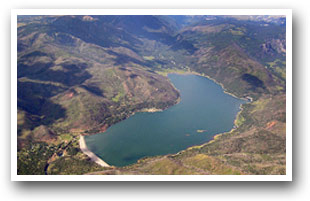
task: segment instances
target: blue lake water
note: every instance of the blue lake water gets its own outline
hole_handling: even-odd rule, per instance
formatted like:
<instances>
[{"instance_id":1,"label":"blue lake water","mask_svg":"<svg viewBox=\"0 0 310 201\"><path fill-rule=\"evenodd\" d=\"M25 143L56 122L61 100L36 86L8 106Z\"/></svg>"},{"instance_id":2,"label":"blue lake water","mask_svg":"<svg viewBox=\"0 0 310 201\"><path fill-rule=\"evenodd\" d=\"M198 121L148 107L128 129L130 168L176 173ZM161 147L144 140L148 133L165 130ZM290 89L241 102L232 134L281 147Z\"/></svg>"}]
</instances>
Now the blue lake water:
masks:
<instances>
[{"instance_id":1,"label":"blue lake water","mask_svg":"<svg viewBox=\"0 0 310 201\"><path fill-rule=\"evenodd\" d=\"M240 109L240 105L246 102L245 101L234 97L224 92L222 87L211 80L202 76L192 75L169 74L168 77L176 88L180 91L181 102L161 112L149 113L138 113L110 127L103 133L85 137L88 148L110 165L119 166L125 166L137 162L138 159L148 156L163 155L165 154L176 153L191 146L205 143L213 139L213 135L229 131L233 128L236 116Z\"/></svg>"}]
</instances>

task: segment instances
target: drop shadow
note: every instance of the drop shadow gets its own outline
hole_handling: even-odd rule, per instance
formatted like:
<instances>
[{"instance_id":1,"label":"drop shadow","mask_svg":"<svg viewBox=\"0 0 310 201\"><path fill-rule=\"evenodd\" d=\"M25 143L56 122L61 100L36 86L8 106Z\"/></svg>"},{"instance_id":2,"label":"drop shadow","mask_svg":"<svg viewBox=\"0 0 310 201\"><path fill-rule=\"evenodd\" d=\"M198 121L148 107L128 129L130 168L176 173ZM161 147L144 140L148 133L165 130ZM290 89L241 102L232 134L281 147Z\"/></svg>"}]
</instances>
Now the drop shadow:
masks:
<instances>
[{"instance_id":1,"label":"drop shadow","mask_svg":"<svg viewBox=\"0 0 310 201\"><path fill-rule=\"evenodd\" d=\"M118 193L121 191L124 193L150 191L163 193L168 192L176 193L181 191L196 192L204 191L204 192L233 193L236 191L240 193L255 189L257 192L267 194L274 194L278 193L282 194L289 191L294 193L299 186L300 188L301 181L307 178L300 175L306 172L302 171L303 158L307 155L301 151L303 150L300 146L305 135L300 135L304 132L301 125L301 114L303 110L303 106L301 103L301 95L305 88L301 79L303 71L302 68L300 52L303 40L300 36L301 30L299 22L298 15L294 15L293 20L293 34L293 48L293 93L293 111L292 115L293 123L293 139L292 143L293 151L293 182L68 182L62 182L58 181L54 182L31 182L27 181L17 182L10 182L18 192L27 194L40 192L41 191L49 193L53 190L63 194L74 192L87 190L93 192L101 192L105 191L111 193ZM6 180L10 180L9 171L6 175ZM10 163L10 157L7 157L7 167ZM8 136L7 140L7 144L10 144L10 139ZM7 75L9 76L10 72L6 71ZM8 106L7 113L10 114ZM7 172L12 169L7 168ZM10 47L9 42L6 46ZM8 22L8 30L10 25ZM9 93L6 97L10 97Z\"/></svg>"}]
</instances>

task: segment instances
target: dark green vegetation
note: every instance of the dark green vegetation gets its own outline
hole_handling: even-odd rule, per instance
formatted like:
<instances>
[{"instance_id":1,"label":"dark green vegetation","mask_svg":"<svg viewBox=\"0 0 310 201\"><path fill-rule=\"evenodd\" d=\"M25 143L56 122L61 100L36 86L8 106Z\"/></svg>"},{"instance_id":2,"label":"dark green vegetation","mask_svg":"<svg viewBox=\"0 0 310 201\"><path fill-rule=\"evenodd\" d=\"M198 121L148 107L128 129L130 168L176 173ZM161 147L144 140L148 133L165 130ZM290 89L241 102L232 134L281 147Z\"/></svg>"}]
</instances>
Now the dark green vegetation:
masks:
<instances>
[{"instance_id":1,"label":"dark green vegetation","mask_svg":"<svg viewBox=\"0 0 310 201\"><path fill-rule=\"evenodd\" d=\"M78 137L69 137L60 136L60 140L56 143L49 144L40 142L26 144L28 145L23 148L18 153L18 174L25 175L33 174L37 175L52 174L84 174L91 171L97 171L103 169L98 165L93 163L87 156L80 152L79 146Z\"/></svg>"},{"instance_id":2,"label":"dark green vegetation","mask_svg":"<svg viewBox=\"0 0 310 201\"><path fill-rule=\"evenodd\" d=\"M285 23L285 18L264 16L109 16L18 16L18 174L81 174L96 171L101 174L285 174ZM106 170L82 158L88 158L79 151L77 142L79 134L91 134L103 131L109 126L126 118L130 115L145 108L153 108L164 109L176 103L179 95L167 78L159 74L169 71L190 71L211 77L223 85L227 91L239 97L253 97L253 102L246 104L236 120L238 128L215 139L212 143L188 149L178 154L144 159L136 164L122 168L110 168Z\"/></svg>"}]
</instances>

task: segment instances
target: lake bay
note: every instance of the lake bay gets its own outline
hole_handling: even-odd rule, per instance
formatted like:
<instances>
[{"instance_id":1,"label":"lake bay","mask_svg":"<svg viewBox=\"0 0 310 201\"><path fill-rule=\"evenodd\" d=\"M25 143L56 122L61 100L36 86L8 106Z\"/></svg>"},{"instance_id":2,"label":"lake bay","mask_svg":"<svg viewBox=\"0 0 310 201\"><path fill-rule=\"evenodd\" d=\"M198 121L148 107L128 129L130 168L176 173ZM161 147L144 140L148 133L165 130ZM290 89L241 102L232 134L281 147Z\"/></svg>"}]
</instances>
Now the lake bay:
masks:
<instances>
[{"instance_id":1,"label":"lake bay","mask_svg":"<svg viewBox=\"0 0 310 201\"><path fill-rule=\"evenodd\" d=\"M106 132L84 137L89 149L106 162L111 165L118 166L125 166L136 162L143 157L176 153L191 146L205 143L212 140L213 136L217 134L230 131L233 127L235 118L240 109L240 105L247 101L236 98L224 92L223 88L208 78L196 75L188 74L184 75L176 74L169 74L168 77L176 88L180 91L181 101L177 104L163 111L151 113L143 112L137 113L127 119L109 127Z\"/></svg>"}]
</instances>

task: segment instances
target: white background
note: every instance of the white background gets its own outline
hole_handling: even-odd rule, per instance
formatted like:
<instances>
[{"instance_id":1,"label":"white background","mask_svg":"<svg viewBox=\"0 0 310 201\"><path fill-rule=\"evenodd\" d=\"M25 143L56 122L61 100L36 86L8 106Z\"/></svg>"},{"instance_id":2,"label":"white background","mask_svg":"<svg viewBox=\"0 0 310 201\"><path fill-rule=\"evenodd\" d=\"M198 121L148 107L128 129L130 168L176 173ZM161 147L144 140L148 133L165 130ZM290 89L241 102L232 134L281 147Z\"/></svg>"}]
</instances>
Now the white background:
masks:
<instances>
[{"instance_id":1,"label":"white background","mask_svg":"<svg viewBox=\"0 0 310 201\"><path fill-rule=\"evenodd\" d=\"M309 26L310 5L307 1L263 0L256 1L226 0L218 0L214 1L202 0L173 1L163 0L149 1L127 0L114 0L109 2L102 0L97 1L91 0L54 0L50 1L36 0L23 0L1 1L1 65L1 100L1 145L1 158L0 169L1 179L0 194L3 200L77 200L94 199L103 200L107 199L116 200L204 200L212 199L221 200L294 200L310 200L309 161L310 157L308 143L310 143L308 133L310 123L308 118L309 110L309 77L309 40L306 36L310 37ZM10 103L10 33L10 9L15 9L27 8L97 8L182 8L255 8L293 8L293 182L167 182L51 182L10 182Z\"/></svg>"}]
</instances>

